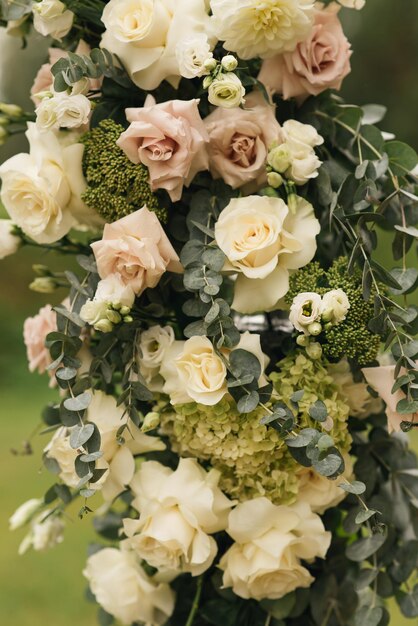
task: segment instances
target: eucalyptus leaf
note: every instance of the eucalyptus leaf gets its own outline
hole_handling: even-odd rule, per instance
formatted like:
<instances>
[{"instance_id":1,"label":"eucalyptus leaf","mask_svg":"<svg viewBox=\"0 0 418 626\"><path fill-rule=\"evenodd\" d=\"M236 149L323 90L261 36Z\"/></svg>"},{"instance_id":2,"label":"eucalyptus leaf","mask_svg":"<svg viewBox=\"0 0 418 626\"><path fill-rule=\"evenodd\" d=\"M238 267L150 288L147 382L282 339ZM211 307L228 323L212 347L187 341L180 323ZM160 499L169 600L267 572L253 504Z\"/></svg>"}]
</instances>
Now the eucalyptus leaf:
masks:
<instances>
[{"instance_id":1,"label":"eucalyptus leaf","mask_svg":"<svg viewBox=\"0 0 418 626\"><path fill-rule=\"evenodd\" d=\"M386 535L382 534L375 534L365 538L360 539L349 545L346 550L346 555L349 560L357 562L361 562L366 560L380 549L386 541Z\"/></svg>"},{"instance_id":2,"label":"eucalyptus leaf","mask_svg":"<svg viewBox=\"0 0 418 626\"><path fill-rule=\"evenodd\" d=\"M90 404L92 398L92 394L87 391L75 397L71 397L64 400L64 406L68 411L72 411L77 412L87 409Z\"/></svg>"},{"instance_id":3,"label":"eucalyptus leaf","mask_svg":"<svg viewBox=\"0 0 418 626\"><path fill-rule=\"evenodd\" d=\"M90 438L93 434L94 430L94 425L90 423L82 426L74 426L72 431L70 435L70 445L73 449L77 449L82 447Z\"/></svg>"}]
</instances>

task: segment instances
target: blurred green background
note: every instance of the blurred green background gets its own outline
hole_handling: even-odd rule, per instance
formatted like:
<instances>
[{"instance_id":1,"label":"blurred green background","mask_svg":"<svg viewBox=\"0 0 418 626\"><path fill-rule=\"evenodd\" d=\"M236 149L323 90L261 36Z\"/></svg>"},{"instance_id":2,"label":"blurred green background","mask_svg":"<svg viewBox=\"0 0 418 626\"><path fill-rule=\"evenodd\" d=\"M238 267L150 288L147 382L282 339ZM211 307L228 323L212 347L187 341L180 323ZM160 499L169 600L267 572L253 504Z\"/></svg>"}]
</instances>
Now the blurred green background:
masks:
<instances>
[{"instance_id":1,"label":"blurred green background","mask_svg":"<svg viewBox=\"0 0 418 626\"><path fill-rule=\"evenodd\" d=\"M41 468L40 455L47 439L37 436L33 438L34 456L15 456L10 448L19 449L38 423L40 410L54 393L48 390L46 378L28 374L22 335L23 321L47 302L48 298L31 293L27 287L32 278L31 265L35 263L56 263L49 256L23 249L17 256L2 261L0 268L0 411L2 424L0 466L0 624L12 622L16 626L73 626L93 626L95 622L95 608L84 600L84 583L81 573L85 560L87 542L93 537L90 519L79 522L76 510L70 511L64 544L45 554L31 552L20 558L16 551L25 531L8 532L8 518L18 505L31 497L41 497L50 483L50 478ZM374 102L389 106L384 129L418 148L418 0L367 0L367 7L361 12L343 11L344 29L353 45L352 74L347 78L342 92L348 101L358 104ZM47 58L44 39L35 38L23 52L17 40L6 45L4 33L0 33L0 97L29 108L28 92L36 69ZM23 147L24 140L15 139L6 146L0 147L0 162ZM394 609L392 626L412 625Z\"/></svg>"}]
</instances>

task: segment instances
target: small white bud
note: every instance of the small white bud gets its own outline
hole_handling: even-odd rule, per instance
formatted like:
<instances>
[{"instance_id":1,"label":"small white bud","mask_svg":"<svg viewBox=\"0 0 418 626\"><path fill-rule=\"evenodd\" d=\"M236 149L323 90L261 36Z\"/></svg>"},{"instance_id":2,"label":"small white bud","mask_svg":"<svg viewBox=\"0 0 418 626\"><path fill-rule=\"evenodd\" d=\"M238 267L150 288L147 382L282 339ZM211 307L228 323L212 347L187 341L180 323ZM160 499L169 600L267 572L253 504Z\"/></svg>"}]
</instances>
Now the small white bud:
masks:
<instances>
[{"instance_id":1,"label":"small white bud","mask_svg":"<svg viewBox=\"0 0 418 626\"><path fill-rule=\"evenodd\" d=\"M11 117L20 117L23 113L23 109L19 106L14 104L0 103L0 112L1 112Z\"/></svg>"},{"instance_id":2,"label":"small white bud","mask_svg":"<svg viewBox=\"0 0 418 626\"><path fill-rule=\"evenodd\" d=\"M319 335L322 331L323 330L321 324L317 322L313 322L315 323L310 324L307 329L309 334L313 336L315 336Z\"/></svg>"},{"instance_id":3,"label":"small white bud","mask_svg":"<svg viewBox=\"0 0 418 626\"><path fill-rule=\"evenodd\" d=\"M216 69L218 63L217 60L212 57L210 57L204 61L204 69L209 72L211 72Z\"/></svg>"},{"instance_id":4,"label":"small white bud","mask_svg":"<svg viewBox=\"0 0 418 626\"><path fill-rule=\"evenodd\" d=\"M29 286L30 289L38 293L42 293L49 294L55 291L57 286L55 280L49 277L37 277Z\"/></svg>"},{"instance_id":5,"label":"small white bud","mask_svg":"<svg viewBox=\"0 0 418 626\"><path fill-rule=\"evenodd\" d=\"M94 325L95 330L96 330L103 333L109 333L113 331L113 326L112 322L107 319L101 319L95 324Z\"/></svg>"},{"instance_id":6,"label":"small white bud","mask_svg":"<svg viewBox=\"0 0 418 626\"><path fill-rule=\"evenodd\" d=\"M41 499L31 499L19 506L9 520L9 526L10 530L15 530L25 525L42 506L44 501Z\"/></svg>"},{"instance_id":7,"label":"small white bud","mask_svg":"<svg viewBox=\"0 0 418 626\"><path fill-rule=\"evenodd\" d=\"M153 430L154 430L159 426L160 422L160 415L156 412L149 412L145 417L141 429L142 432L147 432Z\"/></svg>"},{"instance_id":8,"label":"small white bud","mask_svg":"<svg viewBox=\"0 0 418 626\"><path fill-rule=\"evenodd\" d=\"M236 58L232 55L227 55L222 58L221 63L222 67L228 72L232 72L237 68L238 64L238 62Z\"/></svg>"},{"instance_id":9,"label":"small white bud","mask_svg":"<svg viewBox=\"0 0 418 626\"><path fill-rule=\"evenodd\" d=\"M283 179L281 175L279 173L275 172L269 172L267 176L267 181L269 185L275 189L279 188L283 183Z\"/></svg>"}]
</instances>

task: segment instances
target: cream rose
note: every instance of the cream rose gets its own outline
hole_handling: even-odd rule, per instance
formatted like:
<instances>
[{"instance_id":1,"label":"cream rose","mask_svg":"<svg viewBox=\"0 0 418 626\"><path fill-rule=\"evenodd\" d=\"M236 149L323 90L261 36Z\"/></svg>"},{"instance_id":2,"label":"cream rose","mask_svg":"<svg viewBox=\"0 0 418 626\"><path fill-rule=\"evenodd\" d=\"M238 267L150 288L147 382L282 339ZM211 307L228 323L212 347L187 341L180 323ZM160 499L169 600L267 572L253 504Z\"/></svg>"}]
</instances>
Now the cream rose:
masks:
<instances>
[{"instance_id":1,"label":"cream rose","mask_svg":"<svg viewBox=\"0 0 418 626\"><path fill-rule=\"evenodd\" d=\"M14 225L12 221L5 219L0 219L0 260L10 255L14 254L18 250L22 243L20 237L13 234Z\"/></svg>"},{"instance_id":2,"label":"cream rose","mask_svg":"<svg viewBox=\"0 0 418 626\"><path fill-rule=\"evenodd\" d=\"M353 469L353 465L349 454L344 454L345 470L343 475L334 480L322 476L310 468L303 468L299 474L300 482L299 481L298 499L302 502L306 502L311 508L313 512L321 515L328 509L336 506L347 496L347 492L340 488L341 483L352 479Z\"/></svg>"},{"instance_id":3,"label":"cream rose","mask_svg":"<svg viewBox=\"0 0 418 626\"><path fill-rule=\"evenodd\" d=\"M177 87L181 76L177 48L179 42L209 32L209 19L205 0L147 0L112 0L106 4L102 17L106 30L102 38L101 45L120 57L135 84L142 89L149 91L156 89L164 79L168 80L173 86Z\"/></svg>"},{"instance_id":4,"label":"cream rose","mask_svg":"<svg viewBox=\"0 0 418 626\"><path fill-rule=\"evenodd\" d=\"M345 358L339 362L334 364L328 364L328 370L334 381L339 387L341 392L345 397L350 409L350 415L361 419L366 418L373 414L379 413L383 411L383 401L379 398L374 398L368 390L367 385L364 381L355 382L351 371L349 363Z\"/></svg>"},{"instance_id":5,"label":"cream rose","mask_svg":"<svg viewBox=\"0 0 418 626\"><path fill-rule=\"evenodd\" d=\"M124 490L134 476L135 470L134 455L165 449L164 443L157 438L145 435L132 422L124 435L125 443L120 446L117 440L117 433L123 422L124 407L116 407L116 400L100 391L96 391L87 410L87 421L96 424L101 436L101 450L103 454L96 463L97 469L103 469L107 470L93 488L101 489L103 497L106 501L111 501ZM52 440L45 450L48 457L56 460L60 468L60 477L64 483L71 487L76 487L80 480L75 471L74 464L78 451L73 449L70 444L71 428L62 428L56 432Z\"/></svg>"},{"instance_id":6,"label":"cream rose","mask_svg":"<svg viewBox=\"0 0 418 626\"><path fill-rule=\"evenodd\" d=\"M141 354L138 359L138 363L140 372L147 382L150 388L154 391L161 391L163 386L164 382L160 374L160 368L166 356L167 350L173 345L175 338L173 328L170 326L161 327L160 325L156 325L141 333L138 346Z\"/></svg>"},{"instance_id":7,"label":"cream rose","mask_svg":"<svg viewBox=\"0 0 418 626\"><path fill-rule=\"evenodd\" d=\"M250 59L256 57L267 58L294 49L297 43L306 39L312 28L312 16L313 2L309 0L267 0L263 2L259 0L211 0L211 6L213 14L213 25L216 36L224 42L224 48L237 53L242 59Z\"/></svg>"},{"instance_id":8,"label":"cream rose","mask_svg":"<svg viewBox=\"0 0 418 626\"><path fill-rule=\"evenodd\" d=\"M210 340L206 337L197 336L185 341L175 341L167 350L163 361L161 365L160 372L165 382L162 390L169 395L172 404L182 404L194 401L201 404L212 406L218 403L227 392L226 376L227 372L226 363L230 355L230 350L222 350L222 355L217 354ZM260 385L265 384L264 372L268 362L268 358L262 351L259 335L246 332L241 335L240 340L236 348L245 350L253 354L259 360L262 373L259 380Z\"/></svg>"},{"instance_id":9,"label":"cream rose","mask_svg":"<svg viewBox=\"0 0 418 626\"><path fill-rule=\"evenodd\" d=\"M184 185L188 186L199 171L208 170L208 159L206 151L207 133L198 109L198 100L183 101L175 100L156 104L154 98L149 95L143 108L126 108L126 115L130 125L126 131L122 133L117 143L132 162L146 165L149 172L151 189L166 189L173 202L180 200Z\"/></svg>"},{"instance_id":10,"label":"cream rose","mask_svg":"<svg viewBox=\"0 0 418 626\"><path fill-rule=\"evenodd\" d=\"M208 148L210 169L214 178L221 178L230 186L237 188L254 181L259 185L264 183L266 179L266 163L269 147L280 139L280 126L276 119L274 107L268 104L261 94L252 93L247 99L245 109L240 108L232 110L218 108L205 119L205 123L209 137L209 144Z\"/></svg>"},{"instance_id":11,"label":"cream rose","mask_svg":"<svg viewBox=\"0 0 418 626\"><path fill-rule=\"evenodd\" d=\"M234 109L246 103L244 97L246 92L239 77L233 73L229 72L219 74L218 77L211 82L208 89L208 96L209 102L215 106L227 109Z\"/></svg>"},{"instance_id":12,"label":"cream rose","mask_svg":"<svg viewBox=\"0 0 418 626\"><path fill-rule=\"evenodd\" d=\"M178 42L176 48L176 55L179 67L180 74L185 78L190 79L208 74L204 63L213 57L210 43L206 34L200 33L194 36L188 37Z\"/></svg>"},{"instance_id":13,"label":"cream rose","mask_svg":"<svg viewBox=\"0 0 418 626\"><path fill-rule=\"evenodd\" d=\"M288 206L279 198L250 196L231 200L227 207L222 211L215 226L215 235L216 243L226 255L227 262L223 270L238 273L235 289L233 308L240 313L252 313L262 310L273 310L288 291L289 285L289 271L298 269L311 261L316 251L316 236L320 230L320 225L314 214L313 207L304 199L296 197L296 214L290 213Z\"/></svg>"},{"instance_id":14,"label":"cream rose","mask_svg":"<svg viewBox=\"0 0 418 626\"><path fill-rule=\"evenodd\" d=\"M321 518L312 512L308 504L301 502L291 506L275 506L267 498L261 497L238 505L230 514L227 532L235 542L222 558L219 567L224 571L223 580L224 587L232 587L235 594L245 599L252 598L257 600L268 599L278 599L300 587L309 587L314 579L306 568L301 565L301 559L310 560L316 557L325 558L331 539L331 534L325 531Z\"/></svg>"},{"instance_id":15,"label":"cream rose","mask_svg":"<svg viewBox=\"0 0 418 626\"><path fill-rule=\"evenodd\" d=\"M322 297L316 293L310 292L305 292L297 295L293 300L290 310L289 319L295 328L297 330L307 335L309 334L308 328L310 324L320 320L322 309Z\"/></svg>"},{"instance_id":16,"label":"cream rose","mask_svg":"<svg viewBox=\"0 0 418 626\"><path fill-rule=\"evenodd\" d=\"M43 512L32 520L30 530L21 543L18 550L19 555L23 555L31 546L36 551L44 551L53 548L64 540L64 531L65 525L61 518L51 515L52 510L48 509Z\"/></svg>"},{"instance_id":17,"label":"cream rose","mask_svg":"<svg viewBox=\"0 0 418 626\"><path fill-rule=\"evenodd\" d=\"M317 95L327 89L340 89L343 80L350 71L350 62L351 50L350 45L343 32L342 27L337 15L339 9L338 5L330 5L326 9L322 7L314 10L314 26L308 38L298 43L294 51L279 55L264 61L258 79L272 92L282 94L284 99L295 97L304 99L310 95Z\"/></svg>"},{"instance_id":18,"label":"cream rose","mask_svg":"<svg viewBox=\"0 0 418 626\"><path fill-rule=\"evenodd\" d=\"M42 130L58 129L60 127L69 129L81 127L88 124L91 111L91 102L84 94L70 95L63 93L57 94L50 98L44 98L36 109L37 120L36 121L37 127Z\"/></svg>"},{"instance_id":19,"label":"cream rose","mask_svg":"<svg viewBox=\"0 0 418 626\"><path fill-rule=\"evenodd\" d=\"M325 317L324 321L329 321L333 324L338 324L345 320L350 307L350 302L345 292L341 289L336 289L328 292L322 297L322 315Z\"/></svg>"},{"instance_id":20,"label":"cream rose","mask_svg":"<svg viewBox=\"0 0 418 626\"><path fill-rule=\"evenodd\" d=\"M217 553L216 541L208 535L226 529L228 514L233 504L221 491L218 486L220 473L213 469L207 473L194 459L180 459L176 471L152 461L143 463L130 485L135 497L131 505L137 509L140 515L139 520L124 519L124 530L129 539L125 543L126 547L135 551L138 556L163 573L174 574L188 572L195 576L199 575L210 567Z\"/></svg>"},{"instance_id":21,"label":"cream rose","mask_svg":"<svg viewBox=\"0 0 418 626\"><path fill-rule=\"evenodd\" d=\"M167 584L157 583L145 573L134 554L112 548L106 548L89 557L83 574L89 582L90 588L98 603L110 614L127 626L135 622L145 623L149 626L162 626L171 615L174 609L175 601L174 593Z\"/></svg>"},{"instance_id":22,"label":"cream rose","mask_svg":"<svg viewBox=\"0 0 418 626\"><path fill-rule=\"evenodd\" d=\"M38 243L51 243L58 240L79 224L93 227L98 225L100 221L96 213L86 207L81 197L87 186L82 171L83 144L77 143L77 136L56 134L52 131L40 132L34 123L29 123L26 135L30 145L30 154L19 154L4 162L0 168L0 176L2 180L1 199L12 220L30 237Z\"/></svg>"},{"instance_id":23,"label":"cream rose","mask_svg":"<svg viewBox=\"0 0 418 626\"><path fill-rule=\"evenodd\" d=\"M379 395L386 405L386 413L388 421L388 427L389 433L402 431L400 425L402 421L418 422L418 412L413 414L399 414L397 411L397 404L402 400L406 398L405 394L400 388L392 394L392 389L395 382L395 365L382 366L367 368L363 368L362 372L367 382ZM401 370L399 376L406 372Z\"/></svg>"},{"instance_id":24,"label":"cream rose","mask_svg":"<svg viewBox=\"0 0 418 626\"><path fill-rule=\"evenodd\" d=\"M55 39L60 40L69 32L72 27L74 17L74 13L66 8L65 4L59 0L42 0L39 2L34 2L32 6L33 16L33 22L35 30L44 36L50 36Z\"/></svg>"},{"instance_id":25,"label":"cream rose","mask_svg":"<svg viewBox=\"0 0 418 626\"><path fill-rule=\"evenodd\" d=\"M91 245L95 256L100 277L104 279L113 274L119 274L124 284L131 287L135 294L139 295L147 288L154 288L158 283L161 277L167 270L180 271L179 259L155 214L149 211L146 206L139 210L111 224L105 225L102 239Z\"/></svg>"}]
</instances>

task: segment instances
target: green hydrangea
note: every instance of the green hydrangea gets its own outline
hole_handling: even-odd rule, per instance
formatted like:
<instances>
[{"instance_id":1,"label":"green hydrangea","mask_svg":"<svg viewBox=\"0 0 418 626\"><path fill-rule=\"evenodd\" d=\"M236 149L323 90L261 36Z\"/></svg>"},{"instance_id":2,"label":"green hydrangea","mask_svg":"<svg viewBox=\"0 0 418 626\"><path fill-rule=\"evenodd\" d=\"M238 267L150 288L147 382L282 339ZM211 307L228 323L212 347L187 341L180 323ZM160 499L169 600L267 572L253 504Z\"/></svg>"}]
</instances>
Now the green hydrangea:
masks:
<instances>
[{"instance_id":1,"label":"green hydrangea","mask_svg":"<svg viewBox=\"0 0 418 626\"><path fill-rule=\"evenodd\" d=\"M111 119L101 121L99 125L84 135L81 140L85 147L83 159L83 170L88 186L82 197L87 206L93 208L109 222L115 221L147 205L148 209L155 212L160 221L167 221L167 210L159 208L157 197L152 193L149 183L148 169L142 164L133 164L116 143L124 128Z\"/></svg>"},{"instance_id":2,"label":"green hydrangea","mask_svg":"<svg viewBox=\"0 0 418 626\"><path fill-rule=\"evenodd\" d=\"M241 501L265 495L276 504L290 504L297 499L301 467L292 457L285 443L276 430L260 424L260 420L267 413L261 406L251 413L243 415L238 412L234 401L226 397L214 407L194 403L176 406L161 415L162 431L169 436L174 451L183 456L191 456L208 461L221 472L220 486L230 496ZM312 424L306 409L319 398L324 401L334 422L331 435L342 450L348 450L351 442L347 429L348 407L324 366L316 361L310 361L302 355L285 358L280 364L280 371L271 376L279 398L290 403L290 395L302 388L307 391L301 403L298 419L302 427Z\"/></svg>"},{"instance_id":3,"label":"green hydrangea","mask_svg":"<svg viewBox=\"0 0 418 626\"><path fill-rule=\"evenodd\" d=\"M356 269L353 274L348 274L348 259L341 257L335 261L328 270L323 269L317 262L310 263L304 268L294 273L290 279L290 289L286 296L286 303L291 304L294 297L303 292L315 292L322 295L333 289L342 289L346 294L350 303L350 308L344 321L323 331L317 339L321 342L324 355L331 359L340 359L344 357L354 359L362 366L370 363L376 358L380 345L380 337L368 330L369 321L374 317L373 292L369 300L365 301L362 294L362 275L360 270Z\"/></svg>"}]
</instances>

